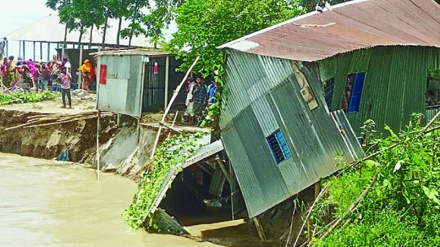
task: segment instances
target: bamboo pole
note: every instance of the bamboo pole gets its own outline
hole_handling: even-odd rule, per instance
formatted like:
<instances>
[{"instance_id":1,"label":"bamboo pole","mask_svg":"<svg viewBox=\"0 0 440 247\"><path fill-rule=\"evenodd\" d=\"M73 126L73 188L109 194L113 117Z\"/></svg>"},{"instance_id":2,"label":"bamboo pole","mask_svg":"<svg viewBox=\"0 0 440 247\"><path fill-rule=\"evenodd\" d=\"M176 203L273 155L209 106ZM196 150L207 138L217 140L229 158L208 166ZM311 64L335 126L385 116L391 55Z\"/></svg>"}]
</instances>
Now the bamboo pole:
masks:
<instances>
[{"instance_id":1,"label":"bamboo pole","mask_svg":"<svg viewBox=\"0 0 440 247\"><path fill-rule=\"evenodd\" d=\"M177 110L173 120L171 127L174 127L175 122L177 118L179 110L178 112ZM168 138L169 138L171 133L170 130L167 137Z\"/></svg>"},{"instance_id":2,"label":"bamboo pole","mask_svg":"<svg viewBox=\"0 0 440 247\"><path fill-rule=\"evenodd\" d=\"M188 77L189 73L191 72L193 68L196 64L200 57L201 56L198 56L193 63L185 75L181 82L174 91L173 94L173 95L167 107L161 120L161 123L163 123L168 113L182 86ZM162 125L159 125L159 129L154 143L150 157L150 159L153 159L157 147L158 141L159 143L160 134L162 129Z\"/></svg>"},{"instance_id":3,"label":"bamboo pole","mask_svg":"<svg viewBox=\"0 0 440 247\"><path fill-rule=\"evenodd\" d=\"M4 77L0 76L1 90L1 94L5 93L4 92L3 78Z\"/></svg>"},{"instance_id":4,"label":"bamboo pole","mask_svg":"<svg viewBox=\"0 0 440 247\"><path fill-rule=\"evenodd\" d=\"M296 238L295 242L294 242L293 246L297 246L298 240L302 233L306 223L310 217L311 213L312 213L313 209L317 203L325 193L329 190L330 186L331 185L326 185L321 191L319 194L315 199L313 203L307 212L306 218L305 218Z\"/></svg>"},{"instance_id":5,"label":"bamboo pole","mask_svg":"<svg viewBox=\"0 0 440 247\"><path fill-rule=\"evenodd\" d=\"M264 230L258 218L256 217L254 217L253 220L255 226L260 239L260 240L264 241L266 240L266 236L265 235Z\"/></svg>"},{"instance_id":6,"label":"bamboo pole","mask_svg":"<svg viewBox=\"0 0 440 247\"><path fill-rule=\"evenodd\" d=\"M167 56L166 59L165 77L165 89L164 96L165 94L164 104L164 108L167 108L168 104L168 94L169 78L169 56Z\"/></svg>"},{"instance_id":7,"label":"bamboo pole","mask_svg":"<svg viewBox=\"0 0 440 247\"><path fill-rule=\"evenodd\" d=\"M96 140L96 144L97 152L96 150L97 162L97 179L99 182L100 178L100 161L99 144L99 140L100 122L100 110L98 110L97 115L97 129Z\"/></svg>"},{"instance_id":8,"label":"bamboo pole","mask_svg":"<svg viewBox=\"0 0 440 247\"><path fill-rule=\"evenodd\" d=\"M217 162L225 177L229 184L231 184L231 180L230 175L225 166L223 162L217 154L216 158L216 162Z\"/></svg>"},{"instance_id":9,"label":"bamboo pole","mask_svg":"<svg viewBox=\"0 0 440 247\"><path fill-rule=\"evenodd\" d=\"M96 118L96 116L88 116L86 117L77 118L73 119L64 121L59 121L48 123L43 124L33 125L24 126L23 128L29 128L38 127L54 125L59 124L67 123L76 121L81 120Z\"/></svg>"}]
</instances>

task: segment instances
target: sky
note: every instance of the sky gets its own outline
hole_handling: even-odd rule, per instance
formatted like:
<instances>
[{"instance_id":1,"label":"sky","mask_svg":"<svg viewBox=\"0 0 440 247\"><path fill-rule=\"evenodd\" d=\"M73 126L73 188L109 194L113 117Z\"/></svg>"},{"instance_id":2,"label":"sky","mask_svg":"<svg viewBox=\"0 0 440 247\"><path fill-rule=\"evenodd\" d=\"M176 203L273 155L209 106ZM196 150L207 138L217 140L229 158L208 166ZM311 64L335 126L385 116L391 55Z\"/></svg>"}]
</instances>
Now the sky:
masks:
<instances>
[{"instance_id":1,"label":"sky","mask_svg":"<svg viewBox=\"0 0 440 247\"><path fill-rule=\"evenodd\" d=\"M0 0L0 5L2 10L0 17L0 36L3 37L7 34L25 25L42 18L50 14L56 14L56 12L50 9L45 6L46 0Z\"/></svg>"},{"instance_id":2,"label":"sky","mask_svg":"<svg viewBox=\"0 0 440 247\"><path fill-rule=\"evenodd\" d=\"M0 37L2 38L6 36L17 29L51 14L56 14L56 12L46 7L45 4L46 0L0 0L1 11L0 18ZM16 57L18 56L19 52L18 42L9 42L9 55L13 55ZM31 43L26 46L26 52L27 58L33 58ZM51 52L55 52L54 47Z\"/></svg>"},{"instance_id":3,"label":"sky","mask_svg":"<svg viewBox=\"0 0 440 247\"><path fill-rule=\"evenodd\" d=\"M46 0L0 0L0 8L1 12L0 17L0 38L2 39L10 33L26 25L52 14L56 14L58 13L50 9L45 6ZM43 45L43 57L40 58L39 44L36 48L36 53L34 57L32 42L26 42L26 56L24 59L47 60L47 45ZM9 47L8 52L8 56L12 55L16 58L21 55L18 42L12 41L8 42ZM171 33L178 29L173 22L169 30L164 31L166 39L169 40L171 37ZM51 58L55 51L56 45L52 44L49 51Z\"/></svg>"}]
</instances>

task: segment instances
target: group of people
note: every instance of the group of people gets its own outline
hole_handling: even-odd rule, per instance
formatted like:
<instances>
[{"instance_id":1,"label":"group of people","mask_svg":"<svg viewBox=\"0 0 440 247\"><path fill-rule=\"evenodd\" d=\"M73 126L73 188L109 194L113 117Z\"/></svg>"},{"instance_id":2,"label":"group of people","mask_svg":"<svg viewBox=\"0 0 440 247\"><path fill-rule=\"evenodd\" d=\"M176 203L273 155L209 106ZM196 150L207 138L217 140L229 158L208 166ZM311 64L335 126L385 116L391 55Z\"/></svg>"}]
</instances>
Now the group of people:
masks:
<instances>
[{"instance_id":1,"label":"group of people","mask_svg":"<svg viewBox=\"0 0 440 247\"><path fill-rule=\"evenodd\" d=\"M35 62L31 59L24 61L19 56L16 60L14 56L9 56L8 58L4 58L2 63L0 63L0 75L3 85L12 91L18 87L22 88L26 92L30 92L31 89L40 90L42 91L51 89L52 85L58 80L61 73L61 68L65 68L70 74L71 66L67 59L58 60L56 55L54 55L51 61L46 63L41 61Z\"/></svg>"},{"instance_id":2,"label":"group of people","mask_svg":"<svg viewBox=\"0 0 440 247\"><path fill-rule=\"evenodd\" d=\"M209 105L216 102L216 97L215 95L217 87L217 82L214 80L209 86L205 85L204 79L200 77L196 77L196 82L191 78L187 79L186 91L187 95L185 103L186 107L185 114L184 112L185 122L189 125L199 125L203 119L205 111Z\"/></svg>"},{"instance_id":3,"label":"group of people","mask_svg":"<svg viewBox=\"0 0 440 247\"><path fill-rule=\"evenodd\" d=\"M55 85L61 87L63 103L63 107L66 107L66 100L71 109L71 102L70 89L73 82L71 63L64 57L60 60L58 60L57 56L53 55L52 60L47 62L40 61L36 62L31 59L24 61L19 56L16 60L14 56L5 57L0 63L0 78L3 89L9 92L19 90L23 91L25 93L30 93L32 90L38 92L39 90L43 91L48 90L54 90ZM96 79L94 67L87 58L77 71L82 74L82 89L89 90L90 87Z\"/></svg>"}]
</instances>

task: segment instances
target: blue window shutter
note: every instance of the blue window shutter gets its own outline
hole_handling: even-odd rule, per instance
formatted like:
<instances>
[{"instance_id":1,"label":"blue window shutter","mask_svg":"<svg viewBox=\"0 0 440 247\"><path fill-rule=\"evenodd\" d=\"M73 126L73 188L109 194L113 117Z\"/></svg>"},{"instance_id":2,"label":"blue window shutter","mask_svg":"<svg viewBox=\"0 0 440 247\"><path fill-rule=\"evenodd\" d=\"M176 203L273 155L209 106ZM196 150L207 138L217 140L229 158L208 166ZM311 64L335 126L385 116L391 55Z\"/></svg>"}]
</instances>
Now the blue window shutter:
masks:
<instances>
[{"instance_id":1,"label":"blue window shutter","mask_svg":"<svg viewBox=\"0 0 440 247\"><path fill-rule=\"evenodd\" d=\"M365 76L365 72L361 72L363 73L357 73L356 76L354 83L352 94L349 106L348 112L351 113L358 112L361 99L362 92L364 83Z\"/></svg>"},{"instance_id":2,"label":"blue window shutter","mask_svg":"<svg viewBox=\"0 0 440 247\"><path fill-rule=\"evenodd\" d=\"M291 154L286 142L283 136L281 131L278 129L272 134L267 137L266 138L267 141L273 155L277 164L291 157Z\"/></svg>"}]
</instances>

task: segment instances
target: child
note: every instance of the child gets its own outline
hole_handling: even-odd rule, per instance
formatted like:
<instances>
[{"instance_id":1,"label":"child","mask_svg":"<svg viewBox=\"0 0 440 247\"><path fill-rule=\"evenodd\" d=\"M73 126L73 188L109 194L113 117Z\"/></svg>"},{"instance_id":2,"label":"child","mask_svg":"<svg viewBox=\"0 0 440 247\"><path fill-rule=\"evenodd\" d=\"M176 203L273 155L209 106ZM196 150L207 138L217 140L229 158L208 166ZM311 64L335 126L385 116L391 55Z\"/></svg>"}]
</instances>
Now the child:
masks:
<instances>
[{"instance_id":1,"label":"child","mask_svg":"<svg viewBox=\"0 0 440 247\"><path fill-rule=\"evenodd\" d=\"M72 78L70 72L66 71L66 68L62 66L60 76L59 74L58 79L61 79L62 92L62 96L63 106L62 108L66 108L66 101L65 97L67 96L68 101L69 105L69 108L72 109L71 102L70 85Z\"/></svg>"},{"instance_id":2,"label":"child","mask_svg":"<svg viewBox=\"0 0 440 247\"><path fill-rule=\"evenodd\" d=\"M187 83L188 83L186 88L187 96L185 103L186 107L187 107L185 111L184 116L186 118L186 122L190 125L193 125L194 123L194 108L193 95L193 91L195 84L192 79L193 78L189 78L188 80L187 78Z\"/></svg>"}]
</instances>

